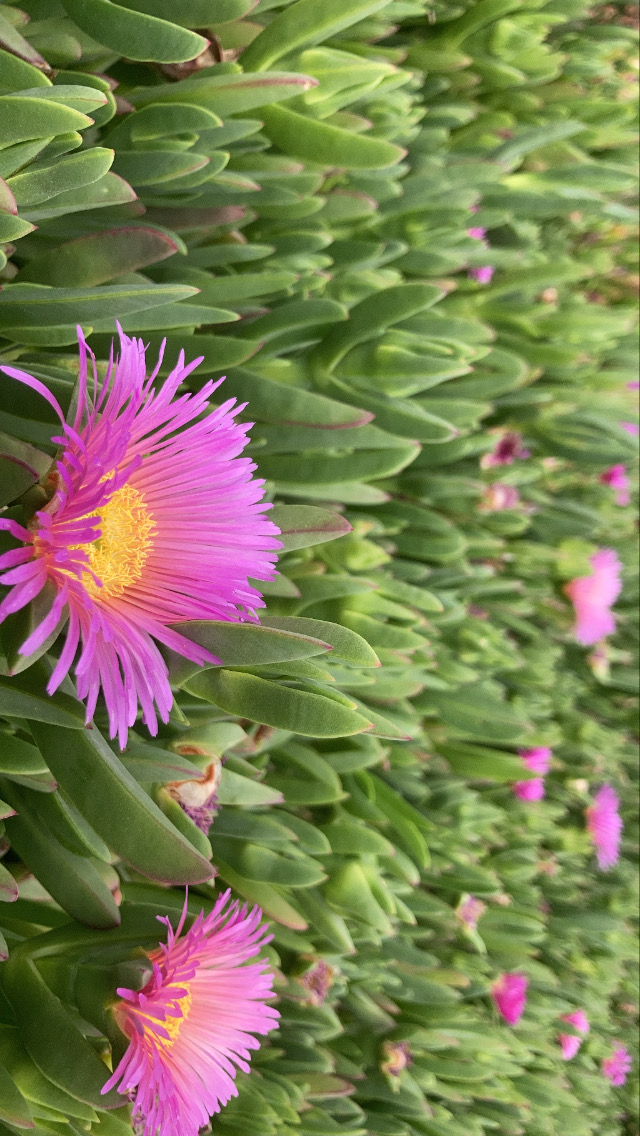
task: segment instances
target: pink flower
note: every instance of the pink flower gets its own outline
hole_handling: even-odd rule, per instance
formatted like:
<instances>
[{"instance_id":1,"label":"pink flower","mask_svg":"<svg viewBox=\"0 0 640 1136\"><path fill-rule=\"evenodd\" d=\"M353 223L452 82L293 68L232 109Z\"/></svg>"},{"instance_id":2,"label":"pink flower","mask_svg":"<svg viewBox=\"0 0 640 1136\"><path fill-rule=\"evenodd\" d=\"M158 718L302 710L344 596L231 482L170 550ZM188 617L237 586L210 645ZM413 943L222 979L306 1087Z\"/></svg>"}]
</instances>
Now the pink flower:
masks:
<instances>
[{"instance_id":1,"label":"pink flower","mask_svg":"<svg viewBox=\"0 0 640 1136\"><path fill-rule=\"evenodd\" d=\"M489 512L498 511L515 508L519 505L520 499L518 491L515 487L497 482L486 487L480 503L478 507L480 512Z\"/></svg>"},{"instance_id":2,"label":"pink flower","mask_svg":"<svg viewBox=\"0 0 640 1136\"><path fill-rule=\"evenodd\" d=\"M520 433L515 431L505 431L499 438L492 452L483 455L480 463L482 468L489 468L502 465L511 465L517 459L524 459L530 457L530 451L522 447L522 437Z\"/></svg>"},{"instance_id":3,"label":"pink flower","mask_svg":"<svg viewBox=\"0 0 640 1136\"><path fill-rule=\"evenodd\" d=\"M218 791L222 772L222 761L218 758L210 763L200 778L171 782L166 785L166 790L198 828L207 835L217 812Z\"/></svg>"},{"instance_id":4,"label":"pink flower","mask_svg":"<svg viewBox=\"0 0 640 1136\"><path fill-rule=\"evenodd\" d=\"M456 910L456 917L470 930L475 931L479 920L485 912L487 908L483 901L472 895L468 895L461 901Z\"/></svg>"},{"instance_id":5,"label":"pink flower","mask_svg":"<svg viewBox=\"0 0 640 1136\"><path fill-rule=\"evenodd\" d=\"M120 359L110 362L105 382L98 386L94 368L92 402L88 396L86 344L79 328L80 352L79 394L73 423L66 423L56 400L39 380L9 365L0 369L38 392L52 405L61 420L63 452L51 479L53 495L26 528L12 520L0 520L0 527L25 544L0 556L1 583L12 590L0 606L0 620L24 607L49 585L55 595L50 610L20 648L24 655L37 651L68 615L66 641L46 689L53 694L68 673L80 645L76 669L79 696L86 700L86 721L91 721L100 689L106 702L111 738L117 734L122 748L141 705L143 719L152 734L157 733L157 716L167 722L173 699L166 665L154 639L198 664L219 662L215 656L180 633L173 625L192 620L254 621L263 598L248 580L273 580L278 528L264 517L263 482L252 477L256 465L242 455L250 425L233 421L243 407L231 399L212 410L208 401L222 380L206 382L197 394L175 394L201 360L185 365L183 351L171 375L157 387L153 385L159 367L147 378L143 343L120 332Z\"/></svg>"},{"instance_id":6,"label":"pink flower","mask_svg":"<svg viewBox=\"0 0 640 1136\"><path fill-rule=\"evenodd\" d=\"M616 1042L615 1047L612 1054L603 1060L601 1067L603 1075L608 1079L613 1086L619 1087L625 1084L628 1075L631 1070L633 1063L631 1055L623 1044Z\"/></svg>"},{"instance_id":7,"label":"pink flower","mask_svg":"<svg viewBox=\"0 0 640 1136\"><path fill-rule=\"evenodd\" d=\"M491 266L483 266L481 267L474 267L469 269L468 274L469 279L475 280L479 284L483 285L488 284L491 282L494 272L494 268Z\"/></svg>"},{"instance_id":8,"label":"pink flower","mask_svg":"<svg viewBox=\"0 0 640 1136\"><path fill-rule=\"evenodd\" d=\"M498 1011L510 1026L516 1025L522 1016L526 1005L526 1000L528 980L524 975L516 973L502 973L491 987L491 996Z\"/></svg>"},{"instance_id":9,"label":"pink flower","mask_svg":"<svg viewBox=\"0 0 640 1136\"><path fill-rule=\"evenodd\" d=\"M572 1035L561 1033L558 1038L561 1047L563 1060L568 1061L575 1057L582 1043L582 1038L577 1035ZM569 1024L574 1026L579 1033L585 1035L589 1033L590 1029L589 1021L583 1009L578 1010L562 1015L561 1020Z\"/></svg>"},{"instance_id":10,"label":"pink flower","mask_svg":"<svg viewBox=\"0 0 640 1136\"><path fill-rule=\"evenodd\" d=\"M541 800L545 796L544 777L549 769L553 751L547 747L535 747L533 748L519 750L519 754L525 766L532 772L542 774L543 776L516 782L513 787L515 793L521 800L533 802Z\"/></svg>"},{"instance_id":11,"label":"pink flower","mask_svg":"<svg viewBox=\"0 0 640 1136\"><path fill-rule=\"evenodd\" d=\"M545 775L549 770L553 754L551 748L544 746L527 749L522 749L518 751L521 758L528 769L533 772Z\"/></svg>"},{"instance_id":12,"label":"pink flower","mask_svg":"<svg viewBox=\"0 0 640 1136\"><path fill-rule=\"evenodd\" d=\"M383 1059L380 1065L381 1071L391 1077L399 1077L412 1063L412 1052L408 1043L403 1041L399 1042L387 1041L383 1043L382 1049Z\"/></svg>"},{"instance_id":13,"label":"pink flower","mask_svg":"<svg viewBox=\"0 0 640 1136\"><path fill-rule=\"evenodd\" d=\"M307 991L310 1004L317 1007L322 1005L326 999L333 984L336 971L322 958L318 958L310 968L301 976L300 981L302 985Z\"/></svg>"},{"instance_id":14,"label":"pink flower","mask_svg":"<svg viewBox=\"0 0 640 1136\"><path fill-rule=\"evenodd\" d=\"M616 793L609 784L604 784L594 799L594 803L586 808L587 829L593 840L599 866L603 870L608 870L618 862L621 838L623 830L623 822L618 811L619 799Z\"/></svg>"},{"instance_id":15,"label":"pink flower","mask_svg":"<svg viewBox=\"0 0 640 1136\"><path fill-rule=\"evenodd\" d=\"M618 464L603 472L600 476L599 480L601 484L607 485L616 490L615 499L617 504L624 507L630 503L629 480L626 473L626 467L622 464Z\"/></svg>"},{"instance_id":16,"label":"pink flower","mask_svg":"<svg viewBox=\"0 0 640 1136\"><path fill-rule=\"evenodd\" d=\"M154 974L141 992L119 988L120 999L113 1012L118 1025L131 1041L123 1058L102 1090L104 1094L117 1085L119 1092L133 1099L133 1116L141 1136L194 1136L236 1094L236 1066L249 1073L250 1051L260 1048L253 1034L265 1035L276 1027L278 1011L264 1003L272 996L273 978L264 959L245 967L246 960L256 956L269 939L260 923L262 913L258 907L249 912L235 902L228 906L230 891L220 896L208 917L202 911L186 934L181 934L186 916L186 904L175 934L167 918L159 917L168 927L168 941L149 954Z\"/></svg>"},{"instance_id":17,"label":"pink flower","mask_svg":"<svg viewBox=\"0 0 640 1136\"><path fill-rule=\"evenodd\" d=\"M478 240L483 240L486 235L486 228L479 226L473 226L467 229L467 234L470 238Z\"/></svg>"},{"instance_id":18,"label":"pink flower","mask_svg":"<svg viewBox=\"0 0 640 1136\"><path fill-rule=\"evenodd\" d=\"M514 783L513 788L514 792L519 799L530 802L536 802L544 798L545 792L544 779L540 777L521 781Z\"/></svg>"},{"instance_id":19,"label":"pink flower","mask_svg":"<svg viewBox=\"0 0 640 1136\"><path fill-rule=\"evenodd\" d=\"M627 389L633 389L638 390L640 387L640 381L636 380L632 380L627 383Z\"/></svg>"},{"instance_id":20,"label":"pink flower","mask_svg":"<svg viewBox=\"0 0 640 1136\"><path fill-rule=\"evenodd\" d=\"M576 615L576 622L574 632L577 642L584 645L591 645L607 635L615 631L616 623L610 609L620 593L622 585L620 579L621 564L615 552L609 549L602 549L589 559L593 570L591 575L571 580L565 587L565 593L572 601Z\"/></svg>"},{"instance_id":21,"label":"pink flower","mask_svg":"<svg viewBox=\"0 0 640 1136\"><path fill-rule=\"evenodd\" d=\"M633 436L638 436L639 430L638 424L628 421L621 421L619 424L626 432Z\"/></svg>"}]
</instances>

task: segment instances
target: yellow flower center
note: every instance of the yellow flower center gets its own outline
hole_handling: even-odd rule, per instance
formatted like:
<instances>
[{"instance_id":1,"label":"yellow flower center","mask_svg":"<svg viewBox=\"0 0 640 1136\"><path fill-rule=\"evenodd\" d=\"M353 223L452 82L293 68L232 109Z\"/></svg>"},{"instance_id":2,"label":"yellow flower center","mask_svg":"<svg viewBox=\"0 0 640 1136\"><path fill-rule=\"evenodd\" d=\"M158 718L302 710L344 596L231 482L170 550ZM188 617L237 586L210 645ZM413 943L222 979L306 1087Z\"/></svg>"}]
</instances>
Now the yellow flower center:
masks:
<instances>
[{"instance_id":1,"label":"yellow flower center","mask_svg":"<svg viewBox=\"0 0 640 1136\"><path fill-rule=\"evenodd\" d=\"M182 1017L170 1017L162 1022L164 1028L170 1036L170 1039L158 1038L156 1039L163 1047L168 1048L172 1046L176 1040L189 1014L192 1002L192 996L189 991L184 996L177 1000L177 1005L182 1013Z\"/></svg>"},{"instance_id":2,"label":"yellow flower center","mask_svg":"<svg viewBox=\"0 0 640 1136\"><path fill-rule=\"evenodd\" d=\"M116 491L105 505L93 515L99 517L101 533L100 537L87 547L92 571L103 584L100 588L88 572L84 573L83 582L90 597L118 597L141 577L149 553L156 528L153 516L147 509L144 496L132 486L126 484Z\"/></svg>"}]
</instances>

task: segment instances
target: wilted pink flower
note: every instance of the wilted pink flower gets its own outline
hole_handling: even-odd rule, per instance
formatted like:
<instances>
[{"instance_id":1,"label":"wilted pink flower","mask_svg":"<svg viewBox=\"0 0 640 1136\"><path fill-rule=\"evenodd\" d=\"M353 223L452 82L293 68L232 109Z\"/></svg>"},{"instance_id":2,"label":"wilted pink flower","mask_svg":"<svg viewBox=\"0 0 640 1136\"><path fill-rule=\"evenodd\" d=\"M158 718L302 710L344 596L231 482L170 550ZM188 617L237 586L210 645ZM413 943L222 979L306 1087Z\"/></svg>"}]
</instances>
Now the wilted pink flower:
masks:
<instances>
[{"instance_id":1,"label":"wilted pink flower","mask_svg":"<svg viewBox=\"0 0 640 1136\"><path fill-rule=\"evenodd\" d=\"M610 609L620 593L622 585L620 578L621 565L615 552L609 549L602 549L591 557L590 561L593 571L591 575L571 580L564 588L565 593L572 601L576 615L574 633L579 644L590 645L607 635L615 632L616 622Z\"/></svg>"},{"instance_id":2,"label":"wilted pink flower","mask_svg":"<svg viewBox=\"0 0 640 1136\"><path fill-rule=\"evenodd\" d=\"M494 268L491 266L483 266L479 267L474 267L469 269L468 274L469 279L471 279L482 285L488 284L491 282L494 272Z\"/></svg>"},{"instance_id":3,"label":"wilted pink flower","mask_svg":"<svg viewBox=\"0 0 640 1136\"><path fill-rule=\"evenodd\" d=\"M616 491L615 498L617 504L621 506L626 506L630 503L629 480L626 473L626 467L622 464L617 464L602 473L599 479L600 483L610 486Z\"/></svg>"},{"instance_id":4,"label":"wilted pink flower","mask_svg":"<svg viewBox=\"0 0 640 1136\"><path fill-rule=\"evenodd\" d=\"M157 733L157 715L167 722L173 699L166 665L154 639L198 664L220 661L175 629L174 624L192 620L255 621L255 608L264 605L260 593L247 581L273 579L278 529L264 517L263 482L252 477L256 465L241 455L250 425L233 421L244 407L231 398L214 410L208 402L222 380L206 382L197 394L174 395L201 359L185 364L183 351L170 376L157 388L153 385L159 367L147 378L143 343L120 332L120 359L111 362L101 387L93 376L93 405L88 395L86 346L80 328L80 370L77 408L72 423L66 423L56 400L39 380L9 365L0 369L45 396L61 419L63 452L53 476L54 494L26 528L12 520L0 520L0 527L25 544L0 556L1 582L12 590L0 606L0 620L24 607L49 584L55 597L48 613L20 647L24 655L37 651L68 614L66 641L46 689L53 694L68 673L80 644L80 655L75 669L79 696L87 701L87 723L91 720L101 688L106 702L110 732L123 747L141 704L143 720L152 733Z\"/></svg>"},{"instance_id":5,"label":"wilted pink flower","mask_svg":"<svg viewBox=\"0 0 640 1136\"><path fill-rule=\"evenodd\" d=\"M596 644L587 657L587 661L593 674L599 681L606 682L610 674L610 650L606 641L602 640Z\"/></svg>"},{"instance_id":6,"label":"wilted pink flower","mask_svg":"<svg viewBox=\"0 0 640 1136\"><path fill-rule=\"evenodd\" d=\"M102 1090L104 1094L114 1087L133 1100L133 1115L142 1136L194 1136L236 1094L236 1066L249 1073L250 1051L260 1048L253 1034L265 1035L276 1027L278 1011L264 1003L272 996L273 977L264 959L245 967L246 960L256 956L268 940L259 907L249 912L235 902L229 906L230 891L220 896L208 917L201 912L187 933L181 934L186 916L186 904L175 934L167 917L160 918L168 927L168 942L149 954L154 974L142 991L119 988L120 999L113 1012L118 1025L131 1041L123 1058Z\"/></svg>"},{"instance_id":7,"label":"wilted pink flower","mask_svg":"<svg viewBox=\"0 0 640 1136\"><path fill-rule=\"evenodd\" d=\"M197 827L207 835L217 811L217 793L220 783L222 768L222 761L218 758L211 762L203 773L202 777L168 783L166 787L168 793L177 802L188 817L195 823Z\"/></svg>"},{"instance_id":8,"label":"wilted pink flower","mask_svg":"<svg viewBox=\"0 0 640 1136\"><path fill-rule=\"evenodd\" d=\"M568 1061L575 1057L580 1048L583 1039L578 1034L573 1035L561 1033L558 1038L561 1047L563 1060ZM585 1035L589 1033L590 1028L589 1021L583 1009L578 1010L562 1015L561 1020L573 1026L578 1030L580 1034Z\"/></svg>"},{"instance_id":9,"label":"wilted pink flower","mask_svg":"<svg viewBox=\"0 0 640 1136\"><path fill-rule=\"evenodd\" d=\"M491 987L491 995L497 1010L510 1026L516 1025L522 1016L526 1005L526 1000L528 980L524 975L516 973L502 973Z\"/></svg>"},{"instance_id":10,"label":"wilted pink flower","mask_svg":"<svg viewBox=\"0 0 640 1136\"><path fill-rule=\"evenodd\" d=\"M521 781L514 783L513 790L517 797L523 801L536 802L544 798L545 792L544 779L540 777Z\"/></svg>"},{"instance_id":11,"label":"wilted pink flower","mask_svg":"<svg viewBox=\"0 0 640 1136\"><path fill-rule=\"evenodd\" d=\"M638 424L633 422L627 421L621 421L619 424L626 432L633 436L638 436L639 432L639 428Z\"/></svg>"},{"instance_id":12,"label":"wilted pink flower","mask_svg":"<svg viewBox=\"0 0 640 1136\"><path fill-rule=\"evenodd\" d=\"M478 921L485 912L487 908L483 901L472 895L467 895L458 906L456 910L456 917L470 930L476 931Z\"/></svg>"},{"instance_id":13,"label":"wilted pink flower","mask_svg":"<svg viewBox=\"0 0 640 1136\"><path fill-rule=\"evenodd\" d=\"M467 234L470 238L479 240L483 240L486 235L486 228L479 226L473 226L467 229Z\"/></svg>"},{"instance_id":14,"label":"wilted pink flower","mask_svg":"<svg viewBox=\"0 0 640 1136\"><path fill-rule=\"evenodd\" d=\"M489 512L498 511L515 508L519 505L520 499L518 491L515 487L497 482L486 487L484 491L483 496L478 507L480 512Z\"/></svg>"},{"instance_id":15,"label":"wilted pink flower","mask_svg":"<svg viewBox=\"0 0 640 1136\"><path fill-rule=\"evenodd\" d=\"M383 1057L380 1067L383 1072L392 1077L398 1077L406 1068L412 1064L412 1052L408 1043L403 1041L397 1042L385 1041L382 1047Z\"/></svg>"},{"instance_id":16,"label":"wilted pink flower","mask_svg":"<svg viewBox=\"0 0 640 1136\"><path fill-rule=\"evenodd\" d=\"M302 974L300 981L308 993L308 1000L314 1006L319 1006L323 1004L333 984L335 973L334 969L322 958L318 958L310 968Z\"/></svg>"},{"instance_id":17,"label":"wilted pink flower","mask_svg":"<svg viewBox=\"0 0 640 1136\"><path fill-rule=\"evenodd\" d=\"M530 457L530 451L522 447L522 437L520 433L515 431L505 431L498 439L493 451L482 456L480 464L482 468L489 468L502 465L511 465L517 459L524 459Z\"/></svg>"},{"instance_id":18,"label":"wilted pink flower","mask_svg":"<svg viewBox=\"0 0 640 1136\"><path fill-rule=\"evenodd\" d=\"M633 1060L630 1053L622 1043L617 1042L612 1054L608 1057L603 1059L601 1067L603 1075L607 1078L614 1087L619 1087L625 1084L628 1075L631 1070L633 1064Z\"/></svg>"},{"instance_id":19,"label":"wilted pink flower","mask_svg":"<svg viewBox=\"0 0 640 1136\"><path fill-rule=\"evenodd\" d=\"M623 823L618 811L619 799L616 793L609 784L604 784L594 798L594 803L586 808L587 828L594 842L599 867L603 870L608 870L618 862Z\"/></svg>"}]
</instances>

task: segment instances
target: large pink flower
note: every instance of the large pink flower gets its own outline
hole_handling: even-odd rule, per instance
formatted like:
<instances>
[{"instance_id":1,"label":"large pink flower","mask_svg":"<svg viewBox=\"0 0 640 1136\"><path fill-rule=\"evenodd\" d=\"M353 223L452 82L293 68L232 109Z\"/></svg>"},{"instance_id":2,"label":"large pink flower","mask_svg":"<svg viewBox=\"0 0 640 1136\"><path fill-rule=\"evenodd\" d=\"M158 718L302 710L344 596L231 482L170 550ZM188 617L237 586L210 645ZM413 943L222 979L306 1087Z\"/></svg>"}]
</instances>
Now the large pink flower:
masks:
<instances>
[{"instance_id":1,"label":"large pink flower","mask_svg":"<svg viewBox=\"0 0 640 1136\"><path fill-rule=\"evenodd\" d=\"M52 585L54 598L49 611L20 649L26 655L38 650L68 613L67 638L47 688L52 694L67 674L80 647L76 670L79 697L87 700L87 721L91 720L101 688L107 705L111 737L117 734L122 748L141 705L143 720L153 734L157 731L157 715L166 722L173 701L166 666L154 639L199 664L221 661L170 626L188 620L254 621L263 597L248 581L273 579L278 529L264 517L263 482L252 477L255 465L242 455L250 425L233 421L242 409L232 398L213 410L208 401L222 380L206 382L198 394L175 395L180 385L201 360L185 365L184 352L164 384L153 386L159 367L147 378L143 343L120 332L120 358L111 362L101 387L93 374L91 400L87 380L87 348L79 328L80 368L77 408L72 423L65 423L57 402L40 381L9 365L0 369L39 392L54 407L63 425L62 453L53 476L53 496L25 528L11 520L0 520L0 526L24 544L0 557L1 583L12 588L0 608L0 622Z\"/></svg>"},{"instance_id":2,"label":"large pink flower","mask_svg":"<svg viewBox=\"0 0 640 1136\"><path fill-rule=\"evenodd\" d=\"M269 940L259 907L249 912L235 902L228 906L229 891L220 896L208 917L201 912L188 932L182 935L187 905L175 933L166 917L159 918L168 926L168 942L149 954L154 974L142 991L118 989L121 1000L113 1010L117 1023L131 1041L123 1058L102 1090L104 1094L115 1086L134 1101L133 1115L142 1136L194 1136L236 1094L236 1066L249 1073L250 1051L260 1048L253 1034L265 1035L276 1027L278 1011L265 1003L272 995L273 977L264 960L244 966Z\"/></svg>"},{"instance_id":3,"label":"large pink flower","mask_svg":"<svg viewBox=\"0 0 640 1136\"><path fill-rule=\"evenodd\" d=\"M618 812L619 802L618 796L610 785L604 784L594 799L594 803L586 809L587 829L594 842L599 867L603 870L608 870L618 863L621 837L623 829L623 822Z\"/></svg>"},{"instance_id":4,"label":"large pink flower","mask_svg":"<svg viewBox=\"0 0 640 1136\"><path fill-rule=\"evenodd\" d=\"M625 1084L628 1075L631 1070L633 1063L631 1055L624 1045L618 1042L615 1047L611 1055L603 1060L601 1066L603 1075L607 1078L614 1087L619 1087Z\"/></svg>"},{"instance_id":5,"label":"large pink flower","mask_svg":"<svg viewBox=\"0 0 640 1136\"><path fill-rule=\"evenodd\" d=\"M599 479L600 483L609 486L615 490L615 499L617 504L621 506L625 506L629 504L631 499L629 488L629 481L624 464L618 464L609 468L601 474Z\"/></svg>"},{"instance_id":6,"label":"large pink flower","mask_svg":"<svg viewBox=\"0 0 640 1136\"><path fill-rule=\"evenodd\" d=\"M616 623L610 609L620 593L622 586L620 578L621 564L615 552L609 549L602 549L591 557L590 562L593 570L591 575L571 580L565 587L565 592L573 604L576 616L576 622L574 630L576 640L583 645L590 645L615 631Z\"/></svg>"},{"instance_id":7,"label":"large pink flower","mask_svg":"<svg viewBox=\"0 0 640 1136\"><path fill-rule=\"evenodd\" d=\"M583 1038L578 1034L587 1035L590 1030L590 1026L586 1013L581 1009L578 1010L562 1015L561 1020L569 1024L574 1026L578 1033L573 1035L564 1033L559 1034L558 1039L561 1047L563 1060L567 1061L573 1059L576 1055L581 1047Z\"/></svg>"},{"instance_id":8,"label":"large pink flower","mask_svg":"<svg viewBox=\"0 0 640 1136\"><path fill-rule=\"evenodd\" d=\"M509 1025L516 1025L522 1016L526 1005L528 982L526 976L516 973L502 973L491 987L491 994L496 1008Z\"/></svg>"}]
</instances>

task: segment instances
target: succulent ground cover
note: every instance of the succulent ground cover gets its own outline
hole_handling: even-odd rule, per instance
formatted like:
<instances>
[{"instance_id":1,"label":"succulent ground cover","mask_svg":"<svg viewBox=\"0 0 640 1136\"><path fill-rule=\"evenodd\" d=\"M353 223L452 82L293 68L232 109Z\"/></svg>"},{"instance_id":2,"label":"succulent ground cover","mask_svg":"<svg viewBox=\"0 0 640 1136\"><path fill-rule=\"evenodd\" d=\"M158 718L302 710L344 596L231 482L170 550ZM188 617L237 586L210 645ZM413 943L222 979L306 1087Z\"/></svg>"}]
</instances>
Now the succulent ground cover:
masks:
<instances>
[{"instance_id":1,"label":"succulent ground cover","mask_svg":"<svg viewBox=\"0 0 640 1136\"><path fill-rule=\"evenodd\" d=\"M637 272L634 245L637 132L637 9L624 3L592 7L580 0L161 0L26 0L0 7L0 366L31 374L72 418L77 394L79 324L104 378L116 325L145 342L151 368L166 337L160 380L178 363L204 357L180 392L226 377L213 400L246 402L250 447L283 541L275 580L253 582L266 601L259 624L192 620L187 636L222 664L201 666L165 648L174 707L153 738L139 718L121 750L101 701L89 729L72 681L47 694L65 616L33 654L19 651L53 603L47 592L0 624L0 1023L0 1133L130 1135L133 1121L124 1097L100 1095L127 1042L112 1011L117 989L145 990L163 916L176 928L189 884L188 913L208 915L225 889L265 912L280 1024L237 1077L239 1093L211 1122L220 1136L593 1136L637 1133L637 565L632 493L636 484ZM49 499L60 424L46 397L0 372L0 519L27 524ZM586 584L600 572L609 598ZM620 1077L619 1049L636 1056ZM5 529L0 554L17 547ZM194 515L185 483L184 517Z\"/></svg>"}]
</instances>

